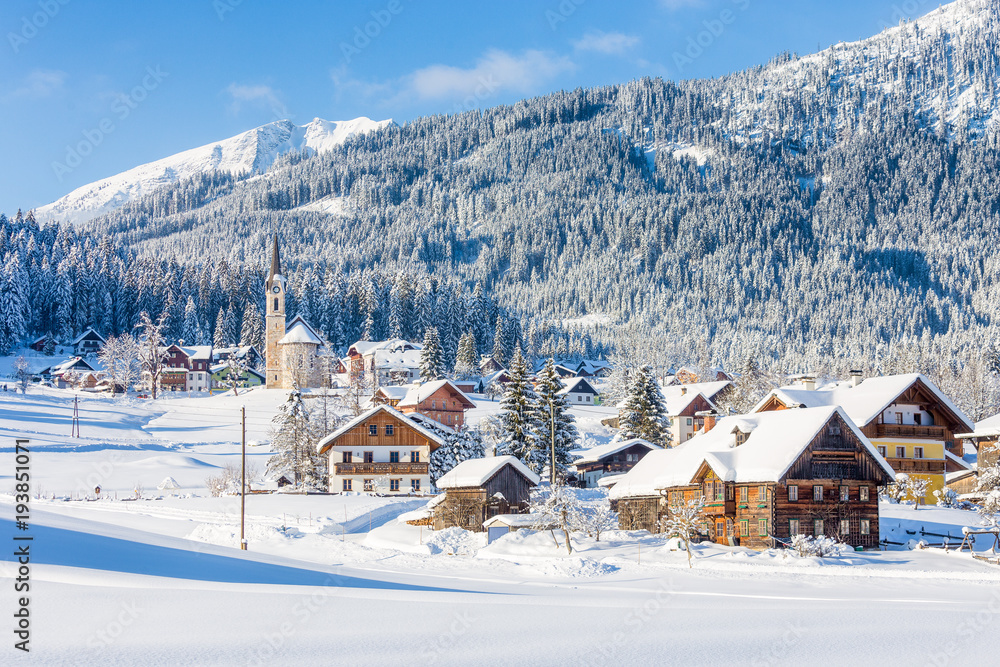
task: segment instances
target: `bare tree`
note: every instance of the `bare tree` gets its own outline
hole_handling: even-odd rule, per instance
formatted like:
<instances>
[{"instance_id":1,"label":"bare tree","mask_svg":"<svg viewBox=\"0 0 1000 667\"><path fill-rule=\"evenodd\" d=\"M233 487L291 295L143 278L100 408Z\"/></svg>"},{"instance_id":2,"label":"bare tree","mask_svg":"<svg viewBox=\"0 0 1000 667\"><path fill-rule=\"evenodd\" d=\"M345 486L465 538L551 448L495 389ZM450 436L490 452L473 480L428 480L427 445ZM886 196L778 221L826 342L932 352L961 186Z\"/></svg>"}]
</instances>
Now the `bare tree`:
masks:
<instances>
[{"instance_id":1,"label":"bare tree","mask_svg":"<svg viewBox=\"0 0 1000 667\"><path fill-rule=\"evenodd\" d=\"M468 530L478 531L483 529L479 523L482 519L487 502L484 498L476 495L453 494L446 500L439 504L435 511L443 520L446 527L456 526Z\"/></svg>"},{"instance_id":2,"label":"bare tree","mask_svg":"<svg viewBox=\"0 0 1000 667\"><path fill-rule=\"evenodd\" d=\"M132 334L123 334L119 336L112 336L108 338L98 357L105 368L112 385L112 393L116 392L118 386L122 386L125 393L139 379L141 370L139 359L139 346Z\"/></svg>"},{"instance_id":3,"label":"bare tree","mask_svg":"<svg viewBox=\"0 0 1000 667\"><path fill-rule=\"evenodd\" d=\"M16 385L20 390L22 394L25 394L31 377L30 368L30 364L23 354L15 359L13 366L15 373Z\"/></svg>"},{"instance_id":4,"label":"bare tree","mask_svg":"<svg viewBox=\"0 0 1000 667\"><path fill-rule=\"evenodd\" d=\"M595 536L596 541L600 541L601 532L608 530L613 530L618 528L618 514L611 508L611 504L607 500L603 500L595 507L588 508L584 515L584 524L588 533Z\"/></svg>"},{"instance_id":5,"label":"bare tree","mask_svg":"<svg viewBox=\"0 0 1000 667\"><path fill-rule=\"evenodd\" d=\"M572 553L571 532L585 527L585 522L582 506L578 498L571 488L564 485L559 484L549 487L548 493L540 494L531 500L531 512L537 516L536 525L538 529L550 529L554 525L563 532L568 555Z\"/></svg>"},{"instance_id":6,"label":"bare tree","mask_svg":"<svg viewBox=\"0 0 1000 667\"><path fill-rule=\"evenodd\" d=\"M226 373L224 384L228 389L232 391L234 396L238 396L238 388L244 383L247 372L247 366L245 360L238 357L236 353L232 353L227 360Z\"/></svg>"},{"instance_id":7,"label":"bare tree","mask_svg":"<svg viewBox=\"0 0 1000 667\"><path fill-rule=\"evenodd\" d=\"M156 398L161 376L164 370L167 356L163 335L166 314L162 315L154 323L146 311L142 311L140 315L140 321L136 326L140 331L138 338L139 353L138 357L144 374L149 383L152 397Z\"/></svg>"},{"instance_id":8,"label":"bare tree","mask_svg":"<svg viewBox=\"0 0 1000 667\"><path fill-rule=\"evenodd\" d=\"M690 501L682 505L676 504L671 506L667 517L662 523L663 533L670 537L676 537L684 543L688 558L689 568L692 567L692 561L691 542L694 536L698 534L700 526L704 518L704 496Z\"/></svg>"}]
</instances>

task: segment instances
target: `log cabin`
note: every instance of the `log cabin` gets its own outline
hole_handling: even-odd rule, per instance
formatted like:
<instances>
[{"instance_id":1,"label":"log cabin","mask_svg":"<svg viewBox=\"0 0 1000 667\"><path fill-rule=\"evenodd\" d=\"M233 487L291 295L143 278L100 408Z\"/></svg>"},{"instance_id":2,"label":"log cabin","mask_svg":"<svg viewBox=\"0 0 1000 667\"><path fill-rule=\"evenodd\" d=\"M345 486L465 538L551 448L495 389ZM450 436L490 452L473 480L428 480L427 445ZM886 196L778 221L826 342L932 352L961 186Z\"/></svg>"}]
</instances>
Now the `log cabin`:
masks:
<instances>
[{"instance_id":1,"label":"log cabin","mask_svg":"<svg viewBox=\"0 0 1000 667\"><path fill-rule=\"evenodd\" d=\"M840 406L878 450L895 472L929 481L927 492L921 503L935 503L934 492L945 487L947 473L963 470L967 466L961 461L963 446L955 434L973 431L971 420L927 378L920 374L897 375L862 379L860 372L853 371L850 380L819 388L814 378L804 376L799 384L778 388L769 393L752 411L759 412L807 407Z\"/></svg>"},{"instance_id":2,"label":"log cabin","mask_svg":"<svg viewBox=\"0 0 1000 667\"><path fill-rule=\"evenodd\" d=\"M444 379L431 382L414 384L396 405L397 409L404 414L419 413L453 429L461 428L464 424L465 411L476 406L451 380Z\"/></svg>"},{"instance_id":3,"label":"log cabin","mask_svg":"<svg viewBox=\"0 0 1000 667\"><path fill-rule=\"evenodd\" d=\"M445 443L442 435L387 405L379 405L356 417L317 443L318 452L329 456L329 488L331 492L376 491L392 495L430 492L429 461L431 453Z\"/></svg>"},{"instance_id":4,"label":"log cabin","mask_svg":"<svg viewBox=\"0 0 1000 667\"><path fill-rule=\"evenodd\" d=\"M436 530L456 526L472 531L480 532L484 530L483 523L494 516L527 513L531 489L539 484L540 478L519 460L511 455L463 461L437 481L436 486L444 491L444 500L435 505L433 526Z\"/></svg>"},{"instance_id":5,"label":"log cabin","mask_svg":"<svg viewBox=\"0 0 1000 667\"><path fill-rule=\"evenodd\" d=\"M583 488L593 488L598 486L598 481L606 475L621 474L630 471L649 452L663 449L659 446L642 439L637 438L624 441L613 441L607 444L596 446L584 451L583 456L574 462L577 480Z\"/></svg>"},{"instance_id":6,"label":"log cabin","mask_svg":"<svg viewBox=\"0 0 1000 667\"><path fill-rule=\"evenodd\" d=\"M672 449L652 452L610 490L623 529L657 531L662 521L670 517L671 508L701 497L706 501L701 536L719 543L764 549L797 534L830 536L854 546L876 547L879 539L878 487L894 479L893 470L866 437L841 408L830 406L725 417L712 429Z\"/></svg>"}]
</instances>

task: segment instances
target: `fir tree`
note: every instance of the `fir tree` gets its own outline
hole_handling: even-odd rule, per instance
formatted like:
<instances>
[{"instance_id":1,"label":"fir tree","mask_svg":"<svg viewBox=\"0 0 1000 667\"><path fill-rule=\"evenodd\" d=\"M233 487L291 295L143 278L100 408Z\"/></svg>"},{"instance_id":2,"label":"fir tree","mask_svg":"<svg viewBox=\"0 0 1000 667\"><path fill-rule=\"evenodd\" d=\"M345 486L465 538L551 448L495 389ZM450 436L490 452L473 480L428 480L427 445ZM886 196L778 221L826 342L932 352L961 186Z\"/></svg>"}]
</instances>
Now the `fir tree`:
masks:
<instances>
[{"instance_id":1,"label":"fir tree","mask_svg":"<svg viewBox=\"0 0 1000 667\"><path fill-rule=\"evenodd\" d=\"M456 378L462 380L467 380L475 377L478 373L478 356L476 350L474 334L470 331L462 335L459 342L454 370Z\"/></svg>"},{"instance_id":2,"label":"fir tree","mask_svg":"<svg viewBox=\"0 0 1000 667\"><path fill-rule=\"evenodd\" d=\"M537 426L538 416L537 397L531 385L527 363L518 349L511 361L508 371L510 379L505 388L501 399L499 416L500 428L498 454L514 456L536 471L540 469L543 462L539 455L537 443Z\"/></svg>"},{"instance_id":3,"label":"fir tree","mask_svg":"<svg viewBox=\"0 0 1000 667\"><path fill-rule=\"evenodd\" d=\"M440 343L437 328L431 327L426 331L420 356L420 377L422 382L429 382L437 380L443 377L444 373L444 369L443 354Z\"/></svg>"},{"instance_id":4,"label":"fir tree","mask_svg":"<svg viewBox=\"0 0 1000 667\"><path fill-rule=\"evenodd\" d=\"M181 336L187 345L193 345L200 344L201 332L201 327L198 319L196 306L193 297L189 296L184 310L183 327Z\"/></svg>"},{"instance_id":5,"label":"fir tree","mask_svg":"<svg viewBox=\"0 0 1000 667\"><path fill-rule=\"evenodd\" d=\"M244 312L242 329L240 333L240 344L246 346L253 346L259 351L263 353L264 349L264 318L254 301L248 301Z\"/></svg>"},{"instance_id":6,"label":"fir tree","mask_svg":"<svg viewBox=\"0 0 1000 667\"><path fill-rule=\"evenodd\" d=\"M322 457L316 452L309 414L303 403L301 392L296 389L290 392L287 400L279 409L272 421L274 425L271 438L272 457L268 460L267 473L272 476L287 474L293 478L295 487L324 488L325 482L322 478Z\"/></svg>"},{"instance_id":7,"label":"fir tree","mask_svg":"<svg viewBox=\"0 0 1000 667\"><path fill-rule=\"evenodd\" d=\"M485 447L482 435L478 429L463 428L456 430L447 429L436 426L426 419L423 423L437 432L444 437L445 443L431 454L429 464L429 473L432 485L443 475L460 463L467 460L485 457Z\"/></svg>"},{"instance_id":8,"label":"fir tree","mask_svg":"<svg viewBox=\"0 0 1000 667\"><path fill-rule=\"evenodd\" d=\"M669 418L666 414L666 409L663 395L653 375L653 369L649 366L641 366L632 376L632 382L620 416L620 432L617 437L622 440L640 438L665 447L669 446Z\"/></svg>"},{"instance_id":9,"label":"fir tree","mask_svg":"<svg viewBox=\"0 0 1000 667\"><path fill-rule=\"evenodd\" d=\"M553 436L557 474L564 475L567 467L573 461L569 451L574 448L579 437L575 424L575 418L570 413L565 394L559 393L563 387L555 368L554 360L549 357L538 377L537 390L537 420L535 429L535 439L539 452L534 458L551 465L553 442Z\"/></svg>"}]
</instances>

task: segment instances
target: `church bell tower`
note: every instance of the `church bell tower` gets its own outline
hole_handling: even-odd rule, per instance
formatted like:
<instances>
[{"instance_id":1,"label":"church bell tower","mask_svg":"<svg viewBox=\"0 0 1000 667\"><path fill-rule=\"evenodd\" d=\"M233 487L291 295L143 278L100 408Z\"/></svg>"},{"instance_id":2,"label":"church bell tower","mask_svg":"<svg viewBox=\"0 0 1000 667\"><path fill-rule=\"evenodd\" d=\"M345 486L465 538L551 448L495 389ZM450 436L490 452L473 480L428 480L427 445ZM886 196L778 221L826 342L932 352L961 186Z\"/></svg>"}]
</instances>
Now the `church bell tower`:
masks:
<instances>
[{"instance_id":1,"label":"church bell tower","mask_svg":"<svg viewBox=\"0 0 1000 667\"><path fill-rule=\"evenodd\" d=\"M277 233L273 239L272 257L270 273L265 285L266 340L265 361L266 370L265 387L270 388L281 388L283 383L283 366L278 343L285 335L286 322L285 317L286 278L282 274L279 254Z\"/></svg>"}]
</instances>

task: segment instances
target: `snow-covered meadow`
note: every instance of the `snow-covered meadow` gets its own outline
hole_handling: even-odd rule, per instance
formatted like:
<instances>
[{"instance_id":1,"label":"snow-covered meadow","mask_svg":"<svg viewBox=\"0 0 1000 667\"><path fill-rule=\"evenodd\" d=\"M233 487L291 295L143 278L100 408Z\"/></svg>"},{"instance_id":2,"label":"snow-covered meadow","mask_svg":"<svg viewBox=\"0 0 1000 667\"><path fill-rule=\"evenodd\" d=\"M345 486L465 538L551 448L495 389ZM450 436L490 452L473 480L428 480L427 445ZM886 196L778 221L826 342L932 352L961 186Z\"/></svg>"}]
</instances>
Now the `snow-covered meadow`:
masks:
<instances>
[{"instance_id":1,"label":"snow-covered meadow","mask_svg":"<svg viewBox=\"0 0 1000 667\"><path fill-rule=\"evenodd\" d=\"M572 555L547 532L519 531L486 546L485 536L454 529L436 532L396 520L424 505L427 499L339 495L253 494L246 499L248 551L238 550L240 498L209 496L204 479L239 456L239 407L247 406L247 440L266 443L270 419L285 398L284 392L264 389L212 397L168 396L158 400L114 399L32 387L26 396L0 392L0 495L6 539L13 533L14 438L30 438L32 486L31 654L5 653L4 664L341 664L370 660L432 664L677 664L782 664L825 658L855 647L857 660L927 664L989 664L1000 646L1000 569L959 552L936 549L852 553L824 559L709 545L697 546L692 569L684 552L660 536L619 531L603 532L600 541L577 534ZM978 520L972 512L883 504L883 535L903 543L920 531L957 533ZM575 416L588 444L604 443L610 435L599 423L605 408L583 408ZM247 456L262 471L270 448L254 443ZM5 548L0 570L8 583L16 574L10 549ZM74 398L79 398L80 439L69 438ZM485 399L469 415L474 422L498 408ZM3 613L15 608L12 586L4 584ZM179 488L156 489L169 476ZM592 502L600 492L587 491L583 501Z\"/></svg>"}]
</instances>

